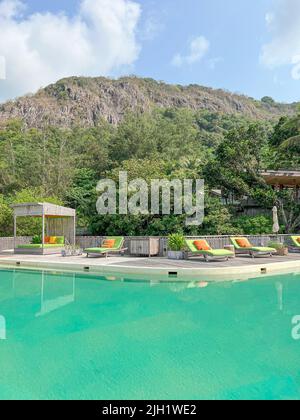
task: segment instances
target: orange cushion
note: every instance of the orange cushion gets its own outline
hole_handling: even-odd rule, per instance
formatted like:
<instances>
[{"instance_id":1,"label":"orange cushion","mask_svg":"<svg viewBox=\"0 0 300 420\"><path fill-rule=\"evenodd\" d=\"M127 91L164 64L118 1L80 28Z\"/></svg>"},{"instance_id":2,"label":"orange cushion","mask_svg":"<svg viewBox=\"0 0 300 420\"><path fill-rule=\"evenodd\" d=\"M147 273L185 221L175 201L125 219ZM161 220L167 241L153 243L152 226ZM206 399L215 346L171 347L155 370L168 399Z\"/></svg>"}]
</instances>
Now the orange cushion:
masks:
<instances>
[{"instance_id":1,"label":"orange cushion","mask_svg":"<svg viewBox=\"0 0 300 420\"><path fill-rule=\"evenodd\" d=\"M300 237L299 237L296 239L299 244L300 244Z\"/></svg>"},{"instance_id":2,"label":"orange cushion","mask_svg":"<svg viewBox=\"0 0 300 420\"><path fill-rule=\"evenodd\" d=\"M236 242L237 243L239 247L244 248L250 248L252 247L249 241L245 238L239 238L241 239L237 239Z\"/></svg>"},{"instance_id":3,"label":"orange cushion","mask_svg":"<svg viewBox=\"0 0 300 420\"><path fill-rule=\"evenodd\" d=\"M56 236L51 237L53 236L49 237L49 244L56 244L56 240L57 240Z\"/></svg>"},{"instance_id":4,"label":"orange cushion","mask_svg":"<svg viewBox=\"0 0 300 420\"><path fill-rule=\"evenodd\" d=\"M202 251L206 251L211 250L211 247L207 244L206 240L196 240L198 241L194 241L194 243L193 243L197 250Z\"/></svg>"},{"instance_id":5,"label":"orange cushion","mask_svg":"<svg viewBox=\"0 0 300 420\"><path fill-rule=\"evenodd\" d=\"M115 240L113 239L107 239L103 241L102 247L105 248L109 249L114 248L115 244Z\"/></svg>"},{"instance_id":6,"label":"orange cushion","mask_svg":"<svg viewBox=\"0 0 300 420\"><path fill-rule=\"evenodd\" d=\"M45 244L49 244L50 238L49 236L45 236L44 241Z\"/></svg>"}]
</instances>

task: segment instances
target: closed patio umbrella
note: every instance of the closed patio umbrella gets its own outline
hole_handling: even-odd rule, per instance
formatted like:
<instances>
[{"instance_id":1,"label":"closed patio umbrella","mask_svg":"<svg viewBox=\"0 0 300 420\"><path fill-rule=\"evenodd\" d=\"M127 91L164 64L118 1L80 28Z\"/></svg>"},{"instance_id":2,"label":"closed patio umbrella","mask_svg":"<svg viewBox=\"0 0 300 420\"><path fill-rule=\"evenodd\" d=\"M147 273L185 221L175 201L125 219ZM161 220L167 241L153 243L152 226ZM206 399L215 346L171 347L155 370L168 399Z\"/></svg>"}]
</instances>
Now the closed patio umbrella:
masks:
<instances>
[{"instance_id":1,"label":"closed patio umbrella","mask_svg":"<svg viewBox=\"0 0 300 420\"><path fill-rule=\"evenodd\" d=\"M273 233L278 234L278 233L280 229L278 217L278 210L276 206L273 209Z\"/></svg>"}]
</instances>

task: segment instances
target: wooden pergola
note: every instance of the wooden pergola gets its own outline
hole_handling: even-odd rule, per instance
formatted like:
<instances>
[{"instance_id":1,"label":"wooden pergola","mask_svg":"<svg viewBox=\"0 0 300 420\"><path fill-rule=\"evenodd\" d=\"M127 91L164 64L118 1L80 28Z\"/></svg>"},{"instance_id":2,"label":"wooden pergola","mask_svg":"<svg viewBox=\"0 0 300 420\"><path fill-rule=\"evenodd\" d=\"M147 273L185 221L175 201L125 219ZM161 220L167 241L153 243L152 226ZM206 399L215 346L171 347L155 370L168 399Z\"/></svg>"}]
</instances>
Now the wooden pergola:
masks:
<instances>
[{"instance_id":1,"label":"wooden pergola","mask_svg":"<svg viewBox=\"0 0 300 420\"><path fill-rule=\"evenodd\" d=\"M17 222L19 217L27 217L42 218L42 237L41 252L43 255L46 248L45 239L46 236L64 236L66 242L74 246L76 242L76 211L73 209L60 206L48 203L23 203L13 205L12 207L14 211L14 249L17 250Z\"/></svg>"},{"instance_id":2,"label":"wooden pergola","mask_svg":"<svg viewBox=\"0 0 300 420\"><path fill-rule=\"evenodd\" d=\"M275 171L269 170L270 171L261 172L261 176L263 177L267 184L272 186L276 188L296 188L294 189L300 188L300 171L279 170Z\"/></svg>"}]
</instances>

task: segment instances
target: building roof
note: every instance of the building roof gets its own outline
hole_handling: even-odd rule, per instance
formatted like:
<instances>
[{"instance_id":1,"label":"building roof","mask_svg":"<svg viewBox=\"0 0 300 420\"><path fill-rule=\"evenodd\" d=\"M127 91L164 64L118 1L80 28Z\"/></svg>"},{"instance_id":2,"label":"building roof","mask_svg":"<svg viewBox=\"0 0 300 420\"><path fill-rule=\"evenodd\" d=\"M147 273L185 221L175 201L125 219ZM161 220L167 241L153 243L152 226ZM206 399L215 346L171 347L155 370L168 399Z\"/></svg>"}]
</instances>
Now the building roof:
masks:
<instances>
[{"instance_id":1,"label":"building roof","mask_svg":"<svg viewBox=\"0 0 300 420\"><path fill-rule=\"evenodd\" d=\"M300 171L279 170L273 171L269 170L271 171L265 171L260 174L269 185L278 186L291 187L295 187L300 186Z\"/></svg>"},{"instance_id":2,"label":"building roof","mask_svg":"<svg viewBox=\"0 0 300 420\"><path fill-rule=\"evenodd\" d=\"M77 212L73 209L64 207L49 203L36 203L27 203L15 204L11 206L14 210L15 216L22 217L30 216L31 217L40 217L44 215L46 217L75 217Z\"/></svg>"}]
</instances>

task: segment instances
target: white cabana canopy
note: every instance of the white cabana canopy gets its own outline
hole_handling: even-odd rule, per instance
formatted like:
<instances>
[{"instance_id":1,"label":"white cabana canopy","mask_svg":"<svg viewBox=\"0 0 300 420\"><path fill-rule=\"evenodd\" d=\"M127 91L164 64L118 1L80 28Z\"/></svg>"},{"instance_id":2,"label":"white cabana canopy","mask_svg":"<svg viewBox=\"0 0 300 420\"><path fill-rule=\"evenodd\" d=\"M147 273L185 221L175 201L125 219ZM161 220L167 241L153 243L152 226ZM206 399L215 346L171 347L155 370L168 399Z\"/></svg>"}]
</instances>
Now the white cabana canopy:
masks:
<instances>
[{"instance_id":1,"label":"white cabana canopy","mask_svg":"<svg viewBox=\"0 0 300 420\"><path fill-rule=\"evenodd\" d=\"M42 217L42 246L45 242L45 236L64 236L70 244L75 245L76 239L76 211L73 209L60 206L48 203L24 203L12 205L14 212L14 238L15 246L16 248L17 228L17 219L20 217Z\"/></svg>"}]
</instances>

